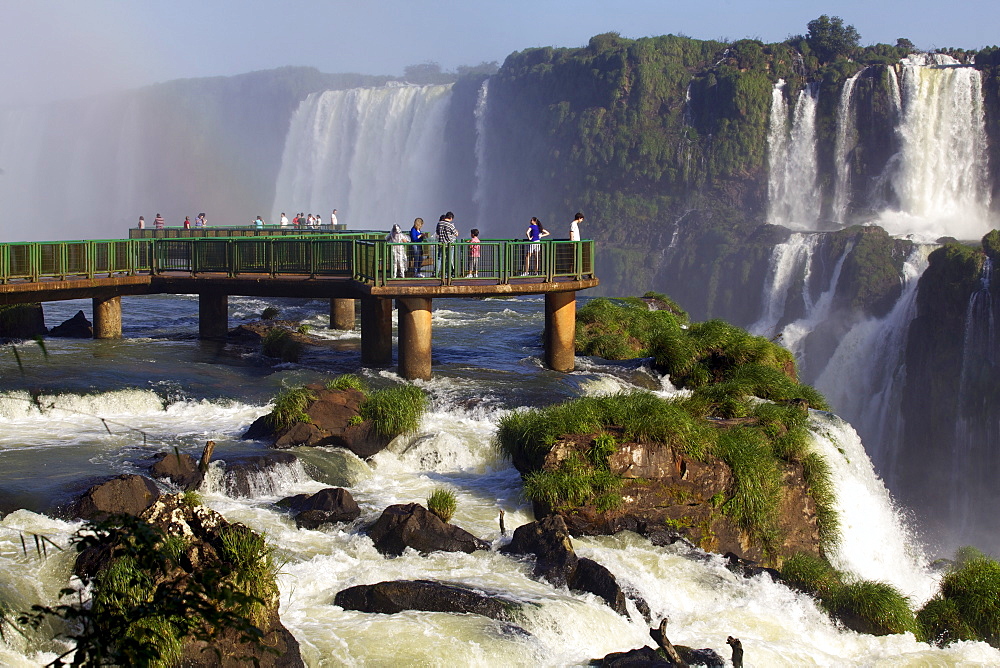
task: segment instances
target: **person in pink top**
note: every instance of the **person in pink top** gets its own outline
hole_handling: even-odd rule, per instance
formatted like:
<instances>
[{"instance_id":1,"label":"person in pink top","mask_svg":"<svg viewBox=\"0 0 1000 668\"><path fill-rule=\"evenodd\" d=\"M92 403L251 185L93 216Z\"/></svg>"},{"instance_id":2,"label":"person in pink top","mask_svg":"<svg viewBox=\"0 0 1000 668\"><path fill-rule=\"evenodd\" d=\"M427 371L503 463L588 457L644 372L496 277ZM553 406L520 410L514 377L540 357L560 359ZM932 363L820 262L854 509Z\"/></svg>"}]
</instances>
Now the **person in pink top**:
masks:
<instances>
[{"instance_id":1,"label":"person in pink top","mask_svg":"<svg viewBox=\"0 0 1000 668\"><path fill-rule=\"evenodd\" d=\"M158 212L154 219L154 225L155 229L164 229L165 222L162 216Z\"/></svg>"},{"instance_id":2,"label":"person in pink top","mask_svg":"<svg viewBox=\"0 0 1000 668\"><path fill-rule=\"evenodd\" d=\"M472 229L470 232L471 234L469 250L469 272L465 278L478 277L478 271L479 261L481 254L481 248L478 229Z\"/></svg>"}]
</instances>

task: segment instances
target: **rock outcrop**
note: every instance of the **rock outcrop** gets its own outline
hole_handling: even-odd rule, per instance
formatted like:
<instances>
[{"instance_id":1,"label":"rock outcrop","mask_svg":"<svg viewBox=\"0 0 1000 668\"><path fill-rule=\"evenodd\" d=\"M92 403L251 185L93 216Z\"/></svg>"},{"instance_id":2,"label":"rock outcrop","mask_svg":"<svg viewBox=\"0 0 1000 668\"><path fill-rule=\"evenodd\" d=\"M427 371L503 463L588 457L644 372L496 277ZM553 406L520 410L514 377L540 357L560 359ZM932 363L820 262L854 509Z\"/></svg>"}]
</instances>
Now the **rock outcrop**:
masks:
<instances>
[{"instance_id":1,"label":"rock outcrop","mask_svg":"<svg viewBox=\"0 0 1000 668\"><path fill-rule=\"evenodd\" d=\"M286 505L293 511L297 527L311 529L317 529L326 524L332 524L340 522L352 522L360 516L361 512L359 507L350 492L342 488L326 488L312 495L300 494L281 500L278 505Z\"/></svg>"},{"instance_id":2,"label":"rock outcrop","mask_svg":"<svg viewBox=\"0 0 1000 668\"><path fill-rule=\"evenodd\" d=\"M157 478L166 478L185 491L196 490L205 478L199 469L198 463L192 456L185 453L170 453L158 453L154 458L154 462L150 467L150 473Z\"/></svg>"},{"instance_id":3,"label":"rock outcrop","mask_svg":"<svg viewBox=\"0 0 1000 668\"><path fill-rule=\"evenodd\" d=\"M124 474L90 487L70 508L73 516L89 520L102 520L109 516L122 514L137 516L151 506L160 496L159 490L153 481L143 476L131 474Z\"/></svg>"},{"instance_id":4,"label":"rock outcrop","mask_svg":"<svg viewBox=\"0 0 1000 668\"><path fill-rule=\"evenodd\" d=\"M523 604L499 594L482 592L462 585L422 580L411 581L399 580L367 585L359 585L340 591L334 599L334 604L345 609L371 613L393 614L408 610L478 614L501 621L517 621Z\"/></svg>"},{"instance_id":5,"label":"rock outcrop","mask_svg":"<svg viewBox=\"0 0 1000 668\"><path fill-rule=\"evenodd\" d=\"M85 316L81 309L76 315L50 330L49 335L53 337L80 338L93 338L93 330L92 323Z\"/></svg>"},{"instance_id":6,"label":"rock outcrop","mask_svg":"<svg viewBox=\"0 0 1000 668\"><path fill-rule=\"evenodd\" d=\"M306 387L313 397L303 410L309 421L296 421L286 427L274 428L271 416L263 416L257 419L244 434L242 438L270 441L272 447L283 449L302 445L313 446L334 446L346 448L361 458L368 458L384 449L392 439L378 434L371 422L362 419L360 408L365 399L364 393L355 389L329 390L318 383Z\"/></svg>"},{"instance_id":7,"label":"rock outcrop","mask_svg":"<svg viewBox=\"0 0 1000 668\"><path fill-rule=\"evenodd\" d=\"M458 527L444 522L418 503L392 505L385 509L377 521L367 531L379 552L398 557L408 547L423 553L439 551L464 552L468 553L489 548L489 544Z\"/></svg>"},{"instance_id":8,"label":"rock outcrop","mask_svg":"<svg viewBox=\"0 0 1000 668\"><path fill-rule=\"evenodd\" d=\"M6 306L0 306L0 339L28 339L48 333L44 323L43 307L39 302L30 304L18 304Z\"/></svg>"}]
</instances>

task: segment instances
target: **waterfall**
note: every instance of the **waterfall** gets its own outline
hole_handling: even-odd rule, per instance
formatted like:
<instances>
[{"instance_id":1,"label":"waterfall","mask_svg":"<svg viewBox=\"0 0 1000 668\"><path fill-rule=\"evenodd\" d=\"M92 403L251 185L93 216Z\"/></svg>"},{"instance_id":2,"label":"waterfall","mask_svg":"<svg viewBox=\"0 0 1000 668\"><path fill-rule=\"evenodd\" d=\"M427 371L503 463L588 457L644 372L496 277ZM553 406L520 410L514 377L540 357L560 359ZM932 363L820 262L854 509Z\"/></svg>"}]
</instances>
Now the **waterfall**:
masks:
<instances>
[{"instance_id":1,"label":"waterfall","mask_svg":"<svg viewBox=\"0 0 1000 668\"><path fill-rule=\"evenodd\" d=\"M802 286L804 298L808 300L808 280L810 274L813 254L820 235L793 233L785 243L779 244L773 248L767 276L765 280L761 302L764 310L757 322L747 329L758 336L773 337L777 332L777 328L785 314L786 303L789 293L794 287Z\"/></svg>"},{"instance_id":2,"label":"waterfall","mask_svg":"<svg viewBox=\"0 0 1000 668\"><path fill-rule=\"evenodd\" d=\"M479 212L479 224L482 228L484 220L487 177L486 173L487 145L487 119L489 84L490 79L486 78L481 85L478 93L474 111L475 129L475 149L476 167L475 172L476 180L475 191L473 195L473 202L477 204Z\"/></svg>"},{"instance_id":3,"label":"waterfall","mask_svg":"<svg viewBox=\"0 0 1000 668\"><path fill-rule=\"evenodd\" d=\"M899 201L899 210L884 212L878 222L892 234L919 234L932 239L947 235L963 239L977 239L989 230L988 213L990 198L987 158L987 141L981 72L941 54L923 55L902 60L902 115L898 131L901 146L899 165L891 183Z\"/></svg>"},{"instance_id":4,"label":"waterfall","mask_svg":"<svg viewBox=\"0 0 1000 668\"><path fill-rule=\"evenodd\" d=\"M325 213L337 207L340 220L355 229L388 229L394 223L408 226L416 215L432 221L448 206L442 191L445 183L445 130L451 95L451 85L417 86L397 85L378 88L365 88L315 93L305 99L293 115L287 137L277 182L272 219L276 219L283 212L317 211Z\"/></svg>"},{"instance_id":5,"label":"waterfall","mask_svg":"<svg viewBox=\"0 0 1000 668\"><path fill-rule=\"evenodd\" d=\"M768 139L770 172L769 177L769 205L768 222L798 229L815 229L820 216L820 195L817 185L816 118L818 95L818 87L814 84L809 84L799 92L789 128L783 92L785 84L780 79L772 93L771 115Z\"/></svg>"},{"instance_id":6,"label":"waterfall","mask_svg":"<svg viewBox=\"0 0 1000 668\"><path fill-rule=\"evenodd\" d=\"M988 489L995 489L995 482L1000 466L996 452L1000 444L1000 420L992 411L997 359L996 348L996 325L991 293L992 261L988 256L983 263L979 289L971 295L966 310L958 399L959 414L955 427L955 437L951 452L952 471L949 481L950 518L959 522L955 532L960 540L966 541L972 538L984 505L993 506L982 498Z\"/></svg>"},{"instance_id":7,"label":"waterfall","mask_svg":"<svg viewBox=\"0 0 1000 668\"><path fill-rule=\"evenodd\" d=\"M833 221L841 225L846 222L846 213L851 197L851 163L850 156L856 145L857 140L855 122L855 114L852 104L853 92L858 79L865 70L861 70L846 81L842 90L838 110L834 157L836 170L835 175L833 205Z\"/></svg>"},{"instance_id":8,"label":"waterfall","mask_svg":"<svg viewBox=\"0 0 1000 668\"><path fill-rule=\"evenodd\" d=\"M900 408L901 392L905 377L904 358L909 327L916 314L916 297L919 278L927 266L927 257L933 246L919 245L914 248L903 267L903 291L892 310L883 318L867 318L853 325L848 332L841 336L839 344L813 384L841 414L848 417L868 446L869 454L876 468L891 487L896 481L896 462L901 453L902 416Z\"/></svg>"}]
</instances>

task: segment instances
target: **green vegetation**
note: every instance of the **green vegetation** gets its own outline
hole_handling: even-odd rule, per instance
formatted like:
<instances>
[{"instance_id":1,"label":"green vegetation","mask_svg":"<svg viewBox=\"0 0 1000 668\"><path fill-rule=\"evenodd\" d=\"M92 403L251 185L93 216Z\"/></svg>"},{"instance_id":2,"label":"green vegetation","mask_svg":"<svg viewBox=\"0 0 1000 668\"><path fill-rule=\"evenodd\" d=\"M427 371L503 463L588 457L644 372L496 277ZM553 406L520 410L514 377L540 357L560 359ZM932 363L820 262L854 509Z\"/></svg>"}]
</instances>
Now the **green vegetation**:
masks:
<instances>
[{"instance_id":1,"label":"green vegetation","mask_svg":"<svg viewBox=\"0 0 1000 668\"><path fill-rule=\"evenodd\" d=\"M822 15L807 24L808 31L806 40L812 50L822 62L830 62L839 57L850 56L860 43L860 35L852 25L845 26L841 17ZM912 44L904 45L904 48L911 48Z\"/></svg>"},{"instance_id":2,"label":"green vegetation","mask_svg":"<svg viewBox=\"0 0 1000 668\"><path fill-rule=\"evenodd\" d=\"M193 508L203 505L203 497L196 491L191 490L183 492L181 499L184 504Z\"/></svg>"},{"instance_id":3,"label":"green vegetation","mask_svg":"<svg viewBox=\"0 0 1000 668\"><path fill-rule=\"evenodd\" d=\"M413 385L406 384L373 391L361 406L361 416L366 420L371 420L376 433L384 437L391 438L403 434L415 432L419 426L420 420L427 407L427 397L423 390Z\"/></svg>"},{"instance_id":4,"label":"green vegetation","mask_svg":"<svg viewBox=\"0 0 1000 668\"><path fill-rule=\"evenodd\" d=\"M966 640L984 641L996 647L1000 647L1000 563L974 550L967 550L960 553L954 567L942 580L938 594L919 611L917 618L922 639L943 646L955 641Z\"/></svg>"},{"instance_id":5,"label":"green vegetation","mask_svg":"<svg viewBox=\"0 0 1000 668\"><path fill-rule=\"evenodd\" d=\"M297 362L302 350L302 344L291 336L290 332L284 329L279 328L275 328L268 331L262 341L262 353L266 356L280 359L284 362Z\"/></svg>"},{"instance_id":6,"label":"green vegetation","mask_svg":"<svg viewBox=\"0 0 1000 668\"><path fill-rule=\"evenodd\" d=\"M426 500L428 510L441 519L445 523L450 522L457 508L457 498L453 491L441 488L434 490Z\"/></svg>"},{"instance_id":7,"label":"green vegetation","mask_svg":"<svg viewBox=\"0 0 1000 668\"><path fill-rule=\"evenodd\" d=\"M310 422L306 409L310 403L316 399L315 393L307 388L301 387L297 388L286 388L280 391L274 401L274 407L266 419L274 430L278 430L286 428L297 422Z\"/></svg>"},{"instance_id":8,"label":"green vegetation","mask_svg":"<svg viewBox=\"0 0 1000 668\"><path fill-rule=\"evenodd\" d=\"M878 635L915 632L917 628L913 613L909 608L908 599L893 586L882 582L864 580L848 582L842 573L836 570L826 560L804 554L797 554L788 558L782 566L781 573L786 583L817 598L822 608L832 615L842 619L853 629Z\"/></svg>"},{"instance_id":9,"label":"green vegetation","mask_svg":"<svg viewBox=\"0 0 1000 668\"><path fill-rule=\"evenodd\" d=\"M297 334L306 335L312 330L312 326L307 324L300 324L296 330Z\"/></svg>"},{"instance_id":10,"label":"green vegetation","mask_svg":"<svg viewBox=\"0 0 1000 668\"><path fill-rule=\"evenodd\" d=\"M359 376L352 374L345 374L328 381L325 385L326 389L331 390L345 390L352 389L360 391L367 394L368 390L367 386Z\"/></svg>"},{"instance_id":11,"label":"green vegetation","mask_svg":"<svg viewBox=\"0 0 1000 668\"><path fill-rule=\"evenodd\" d=\"M63 634L74 646L49 665L67 666L66 657L73 653L72 665L119 665L168 666L177 665L183 643L189 638L209 642L233 630L241 642L252 643L265 651L271 651L261 645L263 633L246 612L263 603L256 593L236 585L260 565L251 558L240 562L206 561L193 568L186 554L187 545L182 539L167 537L158 529L132 516L117 516L99 524L87 524L77 531L72 540L78 551L97 550L112 557L110 563L95 576L81 574L82 588L63 589L64 602L54 606L33 606L32 611L17 614L17 622L21 628L41 629L50 619L57 618L65 623ZM89 588L92 602L85 606L82 591ZM270 587L277 591L272 576Z\"/></svg>"},{"instance_id":12,"label":"green vegetation","mask_svg":"<svg viewBox=\"0 0 1000 668\"><path fill-rule=\"evenodd\" d=\"M276 581L278 569L273 557L274 549L267 542L265 537L242 525L234 524L225 529L221 534L222 559L233 567L230 579L232 587L244 596L244 602L238 611L257 624L263 623L267 604L278 597L278 587Z\"/></svg>"}]
</instances>

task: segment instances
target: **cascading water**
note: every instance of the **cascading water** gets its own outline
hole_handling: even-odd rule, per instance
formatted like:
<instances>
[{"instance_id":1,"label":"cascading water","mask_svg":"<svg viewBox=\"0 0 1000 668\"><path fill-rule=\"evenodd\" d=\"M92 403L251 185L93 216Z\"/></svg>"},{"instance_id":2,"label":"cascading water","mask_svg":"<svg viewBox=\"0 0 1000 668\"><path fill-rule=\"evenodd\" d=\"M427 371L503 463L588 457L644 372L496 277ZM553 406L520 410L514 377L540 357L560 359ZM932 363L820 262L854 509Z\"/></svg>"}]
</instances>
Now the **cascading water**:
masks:
<instances>
[{"instance_id":1,"label":"cascading water","mask_svg":"<svg viewBox=\"0 0 1000 668\"><path fill-rule=\"evenodd\" d=\"M996 453L1000 445L1000 419L992 411L991 395L996 382L997 350L996 322L991 291L992 261L988 256L984 260L980 281L980 288L971 295L966 310L959 387L958 416L955 428L955 438L951 450L952 471L948 481L949 487L950 517L958 524L954 528L955 537L962 542L972 542L976 537L978 523L975 518L983 513L983 493L995 487L995 482L1000 472L1000 456ZM991 508L987 513L994 514Z\"/></svg>"},{"instance_id":2,"label":"cascading water","mask_svg":"<svg viewBox=\"0 0 1000 668\"><path fill-rule=\"evenodd\" d=\"M302 102L291 120L277 183L272 218L276 220L282 212L327 211L337 208L339 220L355 229L387 229L396 223L407 227L417 215L432 221L448 207L443 192L447 177L445 158L445 129L451 96L451 85L419 86L398 85L379 88L364 88L311 94Z\"/></svg>"},{"instance_id":3,"label":"cascading water","mask_svg":"<svg viewBox=\"0 0 1000 668\"><path fill-rule=\"evenodd\" d=\"M834 156L835 174L832 218L835 223L841 225L845 224L846 214L851 194L851 153L854 149L857 141L855 125L855 111L852 105L853 92L859 77L864 73L862 69L844 83L838 108L837 127Z\"/></svg>"},{"instance_id":4,"label":"cascading water","mask_svg":"<svg viewBox=\"0 0 1000 668\"><path fill-rule=\"evenodd\" d=\"M780 80L775 84L772 94L771 117L768 140L770 166L768 188L769 199L768 222L797 229L815 229L821 213L820 194L817 185L816 117L819 87L810 83L798 93L790 125L787 120L787 107L784 96L785 81Z\"/></svg>"},{"instance_id":5,"label":"cascading water","mask_svg":"<svg viewBox=\"0 0 1000 668\"><path fill-rule=\"evenodd\" d=\"M476 136L475 138L476 178L475 192L473 196L473 202L478 206L479 214L479 224L482 228L485 219L487 174L487 120L489 85L490 79L486 78L480 86L474 111Z\"/></svg>"},{"instance_id":6,"label":"cascading water","mask_svg":"<svg viewBox=\"0 0 1000 668\"><path fill-rule=\"evenodd\" d=\"M790 291L793 287L802 287L804 299L809 299L807 289L812 263L812 256L820 237L814 234L793 233L785 243L779 244L773 248L767 276L763 290L761 302L763 306L761 317L747 329L754 334L771 338L778 334L778 327L785 315L786 304Z\"/></svg>"},{"instance_id":7,"label":"cascading water","mask_svg":"<svg viewBox=\"0 0 1000 668\"><path fill-rule=\"evenodd\" d=\"M988 151L981 74L976 68L962 66L949 56L921 54L902 61L902 116L898 130L901 146L898 168L892 178L892 187L899 200L899 211L884 211L877 222L892 234L917 234L932 240L942 236L951 236L962 239L978 239L989 230L990 193L987 158Z\"/></svg>"},{"instance_id":8,"label":"cascading water","mask_svg":"<svg viewBox=\"0 0 1000 668\"><path fill-rule=\"evenodd\" d=\"M814 382L815 386L841 414L852 416L852 423L868 445L868 453L880 473L890 486L894 485L897 458L902 455L900 395L905 376L904 356L908 329L915 315L918 279L927 267L927 257L933 246L916 246L904 265L902 294L888 314L882 318L866 318L855 324L841 337L839 344Z\"/></svg>"}]
</instances>

